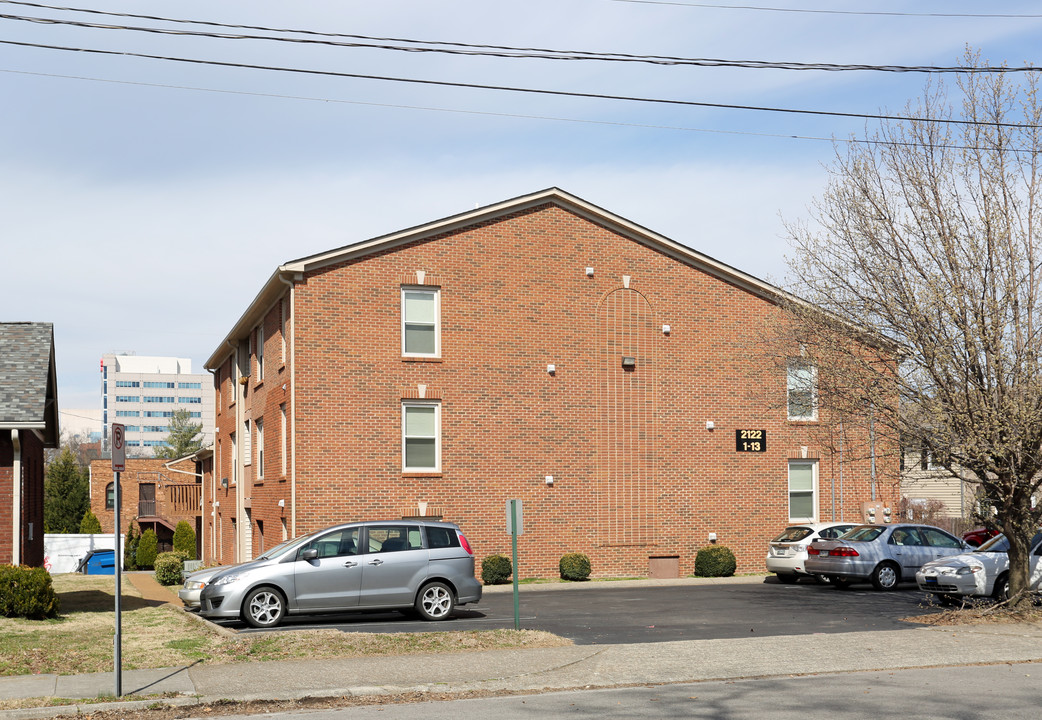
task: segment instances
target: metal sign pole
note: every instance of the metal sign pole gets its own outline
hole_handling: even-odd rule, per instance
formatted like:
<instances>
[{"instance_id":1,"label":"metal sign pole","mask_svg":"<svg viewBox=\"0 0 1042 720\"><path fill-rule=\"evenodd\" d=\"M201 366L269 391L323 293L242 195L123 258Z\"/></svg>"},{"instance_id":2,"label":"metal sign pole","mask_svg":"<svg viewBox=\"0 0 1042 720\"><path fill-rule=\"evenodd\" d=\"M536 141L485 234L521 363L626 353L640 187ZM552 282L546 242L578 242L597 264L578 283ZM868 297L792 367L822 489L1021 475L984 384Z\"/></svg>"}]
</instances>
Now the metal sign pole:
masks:
<instances>
[{"instance_id":1,"label":"metal sign pole","mask_svg":"<svg viewBox=\"0 0 1042 720\"><path fill-rule=\"evenodd\" d=\"M115 602L114 662L115 694L117 698L122 696L121 655L121 589L122 565L122 549L120 539L121 490L120 474L125 470L125 428L123 424L112 423L112 447L111 456L114 475L114 548Z\"/></svg>"},{"instance_id":2,"label":"metal sign pole","mask_svg":"<svg viewBox=\"0 0 1042 720\"><path fill-rule=\"evenodd\" d=\"M514 619L514 630L520 630L519 601L518 566L518 523L517 510L518 500L510 500L511 520L512 552L513 597Z\"/></svg>"},{"instance_id":3,"label":"metal sign pole","mask_svg":"<svg viewBox=\"0 0 1042 720\"><path fill-rule=\"evenodd\" d=\"M114 489L114 526L115 548L114 556L115 586L115 620L114 655L115 697L122 697L121 666L121 585L122 563L120 539L120 510L121 506L120 473L116 471Z\"/></svg>"}]
</instances>

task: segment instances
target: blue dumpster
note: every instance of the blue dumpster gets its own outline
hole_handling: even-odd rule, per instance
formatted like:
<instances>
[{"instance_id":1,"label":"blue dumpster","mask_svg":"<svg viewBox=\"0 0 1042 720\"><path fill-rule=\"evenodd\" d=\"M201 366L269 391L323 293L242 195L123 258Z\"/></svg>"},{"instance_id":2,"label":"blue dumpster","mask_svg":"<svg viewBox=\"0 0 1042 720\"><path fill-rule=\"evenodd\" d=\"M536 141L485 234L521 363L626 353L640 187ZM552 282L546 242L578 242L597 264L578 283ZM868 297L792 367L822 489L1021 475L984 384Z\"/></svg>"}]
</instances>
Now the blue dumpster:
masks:
<instances>
[{"instance_id":1,"label":"blue dumpster","mask_svg":"<svg viewBox=\"0 0 1042 720\"><path fill-rule=\"evenodd\" d=\"M86 558L85 569L86 574L93 575L114 575L115 571L115 554L113 550L95 550Z\"/></svg>"}]
</instances>

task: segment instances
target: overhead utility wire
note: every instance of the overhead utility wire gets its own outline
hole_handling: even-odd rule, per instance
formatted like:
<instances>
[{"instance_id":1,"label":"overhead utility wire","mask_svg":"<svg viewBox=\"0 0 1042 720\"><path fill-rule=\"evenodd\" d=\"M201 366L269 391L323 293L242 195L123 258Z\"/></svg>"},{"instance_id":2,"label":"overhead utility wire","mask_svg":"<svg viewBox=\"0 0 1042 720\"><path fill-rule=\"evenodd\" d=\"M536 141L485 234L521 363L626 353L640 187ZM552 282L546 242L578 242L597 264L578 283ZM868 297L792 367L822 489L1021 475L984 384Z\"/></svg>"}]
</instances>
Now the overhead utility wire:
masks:
<instances>
[{"instance_id":1,"label":"overhead utility wire","mask_svg":"<svg viewBox=\"0 0 1042 720\"><path fill-rule=\"evenodd\" d=\"M355 39L356 43L321 39L237 34L123 25L92 23L74 20L0 14L0 19L96 29L122 30L157 34L239 40L259 40L340 47L367 48L404 52L449 54L470 56L581 61L626 62L673 66L726 67L753 69L811 70L837 72L850 71L868 71L902 73L930 73L987 74L1025 72L1038 72L1042 68L1031 66L999 67L809 63L790 61L734 60L715 58L696 58L573 50L562 50L421 40L281 29L186 20L40 5L9 0L0 0L5 3L160 21L281 33L293 33ZM406 47L380 43L407 43Z\"/></svg>"},{"instance_id":2,"label":"overhead utility wire","mask_svg":"<svg viewBox=\"0 0 1042 720\"><path fill-rule=\"evenodd\" d=\"M866 11L788 8L761 6L729 5L662 0L611 0L609 1L636 4L662 5L733 10L760 11L790 13L847 15L860 16L926 17L961 18L1009 18L1013 19L1034 18L1041 18L1042 14L964 13L887 11Z\"/></svg>"},{"instance_id":3,"label":"overhead utility wire","mask_svg":"<svg viewBox=\"0 0 1042 720\"><path fill-rule=\"evenodd\" d=\"M646 98L642 97L531 88L387 76L240 63L118 51L50 45L0 39L0 44L103 55L162 60L191 64L247 69L253 69L300 74L406 83L411 84L500 91L553 96L611 100L682 106L784 113L791 114L901 121L906 121L913 118L891 115L757 106L670 99ZM1034 129L1042 129L1042 125L966 120L946 118L915 118L920 121L945 124Z\"/></svg>"},{"instance_id":4,"label":"overhead utility wire","mask_svg":"<svg viewBox=\"0 0 1042 720\"><path fill-rule=\"evenodd\" d=\"M581 118L472 110L431 106L410 105L271 93L134 81L16 70L0 69L0 72L25 75L167 89L172 89L278 99L294 100L375 107L483 116L498 117L661 130L705 133L850 144L921 147L919 143L907 141L865 139L852 137L843 138L818 136L704 128ZM932 149L979 150L983 148L954 144L931 144ZM1002 151L1017 154L1031 152L1023 148L1003 147Z\"/></svg>"}]
</instances>

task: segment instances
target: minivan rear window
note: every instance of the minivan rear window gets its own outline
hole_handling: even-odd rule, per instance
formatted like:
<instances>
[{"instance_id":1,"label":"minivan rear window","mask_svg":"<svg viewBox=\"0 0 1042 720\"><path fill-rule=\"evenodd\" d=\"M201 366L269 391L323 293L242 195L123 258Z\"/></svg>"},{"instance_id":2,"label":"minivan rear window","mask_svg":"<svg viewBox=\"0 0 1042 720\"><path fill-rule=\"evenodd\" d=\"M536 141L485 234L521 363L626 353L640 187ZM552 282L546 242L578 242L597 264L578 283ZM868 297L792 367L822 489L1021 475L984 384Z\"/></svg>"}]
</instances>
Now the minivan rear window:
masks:
<instances>
[{"instance_id":1,"label":"minivan rear window","mask_svg":"<svg viewBox=\"0 0 1042 720\"><path fill-rule=\"evenodd\" d=\"M435 527L427 527L426 529L429 548L438 548L459 547L460 543L457 534L453 528Z\"/></svg>"},{"instance_id":2,"label":"minivan rear window","mask_svg":"<svg viewBox=\"0 0 1042 720\"><path fill-rule=\"evenodd\" d=\"M814 532L811 528L800 526L792 526L785 529L780 535L775 538L772 542L797 542L807 537Z\"/></svg>"}]
</instances>

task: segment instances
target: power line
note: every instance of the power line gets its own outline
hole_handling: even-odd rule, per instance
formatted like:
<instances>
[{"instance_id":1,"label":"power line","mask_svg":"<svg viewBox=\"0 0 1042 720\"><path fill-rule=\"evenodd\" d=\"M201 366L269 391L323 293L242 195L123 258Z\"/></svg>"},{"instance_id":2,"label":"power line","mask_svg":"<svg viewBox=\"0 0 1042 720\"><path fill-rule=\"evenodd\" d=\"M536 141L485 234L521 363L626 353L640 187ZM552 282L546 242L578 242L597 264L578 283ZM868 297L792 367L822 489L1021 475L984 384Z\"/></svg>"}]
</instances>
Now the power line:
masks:
<instances>
[{"instance_id":1,"label":"power line","mask_svg":"<svg viewBox=\"0 0 1042 720\"><path fill-rule=\"evenodd\" d=\"M1036 72L1042 69L1034 66L982 66L890 65L835 63L812 63L789 61L736 60L716 58L693 58L577 50L567 50L407 39L283 29L260 26L239 25L53 6L14 0L0 0L0 2L49 9L235 29L248 29L274 33L290 33L329 38L350 38L352 42L327 39L280 37L123 25L92 23L74 20L0 14L0 19L95 29L119 30L157 34L237 40L256 40L355 48L364 48L416 53L432 53L517 59L535 59L638 63L671 66L723 67L750 69L771 69L832 72L867 71L898 73L963 74L982 74Z\"/></svg>"},{"instance_id":2,"label":"power line","mask_svg":"<svg viewBox=\"0 0 1042 720\"><path fill-rule=\"evenodd\" d=\"M804 115L897 121L906 121L912 118L891 115L745 105L606 94L544 89L387 76L229 62L119 51L61 46L6 40L0 40L0 44L16 46L114 56L143 58L191 64L246 69L254 69L310 75L371 80L433 86L489 90L551 96L621 101L692 107L739 110ZM917 118L918 121L944 124L1018 128L1023 129L1042 129L1037 125L942 118Z\"/></svg>"},{"instance_id":3,"label":"power line","mask_svg":"<svg viewBox=\"0 0 1042 720\"><path fill-rule=\"evenodd\" d=\"M5 69L0 68L0 72L25 75L167 89L172 89L244 96L387 108L482 116L598 125L619 127L704 133L846 144L879 145L894 147L922 147L921 143L902 141L831 137L703 128L657 124L513 113L376 102L293 95L156 83ZM947 144L932 144L931 149L983 150L979 147ZM1001 150L1014 153L1029 152L1025 149L1009 147Z\"/></svg>"},{"instance_id":4,"label":"power line","mask_svg":"<svg viewBox=\"0 0 1042 720\"><path fill-rule=\"evenodd\" d=\"M1042 18L1042 14L971 13L919 12L885 11L862 11L818 9L783 8L777 7L738 5L731 5L663 0L610 0L608 1L636 4L662 5L717 9L806 14L818 14L860 16L919 17L994 19L1021 19Z\"/></svg>"}]
</instances>

